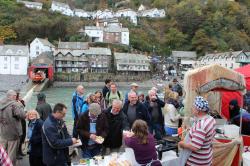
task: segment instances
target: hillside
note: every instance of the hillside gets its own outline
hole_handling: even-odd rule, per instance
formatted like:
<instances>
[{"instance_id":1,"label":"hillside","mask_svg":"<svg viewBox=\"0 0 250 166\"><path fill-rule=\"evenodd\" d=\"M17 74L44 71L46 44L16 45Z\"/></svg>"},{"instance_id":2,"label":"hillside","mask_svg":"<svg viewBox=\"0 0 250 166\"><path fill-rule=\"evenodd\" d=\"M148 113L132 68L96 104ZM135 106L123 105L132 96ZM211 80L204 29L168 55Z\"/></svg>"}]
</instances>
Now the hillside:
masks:
<instances>
[{"instance_id":1,"label":"hillside","mask_svg":"<svg viewBox=\"0 0 250 166\"><path fill-rule=\"evenodd\" d=\"M131 0L127 3L123 3L120 7L131 7L135 11L142 2L145 6L164 8L168 17L161 19L153 19L139 18L138 26L135 26L125 19L121 20L124 27L128 27L130 31L130 39L131 47L144 52L154 52L160 55L169 55L171 50L196 50L201 56L206 52L210 52L215 50L220 51L226 51L230 49L237 50L245 49L250 51L250 1L246 0L242 0L237 2L230 2L227 0L178 0ZM12 0L0 1L0 38L5 38L4 43L25 44L31 42L37 36L43 38L48 37L50 41L56 44L59 38L65 41L86 41L86 37L79 36L77 32L79 28L85 25L95 24L93 20L88 20L68 17L63 15L49 12L50 5L51 1L47 0L36 0L44 3L44 8L42 11L30 10ZM59 0L62 2L67 2L72 6L78 8L83 8L87 10L95 9L101 9L107 6L116 10L115 6L116 0ZM92 3L94 6L90 7ZM89 8L86 4L90 5Z\"/></svg>"}]
</instances>

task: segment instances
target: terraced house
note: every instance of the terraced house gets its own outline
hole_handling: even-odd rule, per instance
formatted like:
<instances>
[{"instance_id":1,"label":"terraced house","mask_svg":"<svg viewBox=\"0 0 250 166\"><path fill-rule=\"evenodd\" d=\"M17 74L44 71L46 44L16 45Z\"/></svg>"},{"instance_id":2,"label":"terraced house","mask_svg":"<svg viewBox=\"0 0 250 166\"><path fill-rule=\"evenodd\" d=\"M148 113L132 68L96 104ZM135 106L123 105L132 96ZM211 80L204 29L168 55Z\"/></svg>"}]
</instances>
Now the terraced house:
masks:
<instances>
[{"instance_id":1,"label":"terraced house","mask_svg":"<svg viewBox=\"0 0 250 166\"><path fill-rule=\"evenodd\" d=\"M85 73L89 72L100 73L105 73L109 71L110 67L111 55L111 50L108 48L94 47L90 47L89 48L88 43L80 42L59 42L58 49L56 49L54 53L55 69L56 72L64 72L68 73L75 72Z\"/></svg>"},{"instance_id":2,"label":"terraced house","mask_svg":"<svg viewBox=\"0 0 250 166\"><path fill-rule=\"evenodd\" d=\"M121 53L115 52L114 55L114 62L116 69L117 73L124 75L139 76L146 76L150 74L150 61L146 55L141 54L125 53Z\"/></svg>"}]
</instances>

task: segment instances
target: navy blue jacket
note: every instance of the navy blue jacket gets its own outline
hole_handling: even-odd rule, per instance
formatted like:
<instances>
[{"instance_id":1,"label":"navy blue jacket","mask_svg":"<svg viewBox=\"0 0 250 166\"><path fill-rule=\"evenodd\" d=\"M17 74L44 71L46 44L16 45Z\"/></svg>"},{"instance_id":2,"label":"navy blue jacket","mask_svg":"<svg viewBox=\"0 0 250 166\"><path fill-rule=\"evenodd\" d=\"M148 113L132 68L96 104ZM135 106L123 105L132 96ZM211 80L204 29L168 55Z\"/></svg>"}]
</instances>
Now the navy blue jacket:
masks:
<instances>
[{"instance_id":1,"label":"navy blue jacket","mask_svg":"<svg viewBox=\"0 0 250 166\"><path fill-rule=\"evenodd\" d=\"M140 119L146 121L148 125L150 123L150 119L149 114L147 109L142 103L138 102L136 104L136 119ZM125 102L123 107L122 110L125 114L127 117L128 107L130 102L128 101L126 102ZM130 123L129 126L130 124L130 128L131 128L133 124Z\"/></svg>"},{"instance_id":2,"label":"navy blue jacket","mask_svg":"<svg viewBox=\"0 0 250 166\"><path fill-rule=\"evenodd\" d=\"M41 119L37 119L35 123L34 128L33 128L31 137L29 141L30 145L31 145L31 149L30 150L29 155L40 157L42 157L42 143L41 145L42 139L42 134L41 136L43 121Z\"/></svg>"},{"instance_id":3,"label":"navy blue jacket","mask_svg":"<svg viewBox=\"0 0 250 166\"><path fill-rule=\"evenodd\" d=\"M70 147L73 143L71 138L68 132L65 124L62 120L58 120L54 118L52 114L51 113L45 121L43 127L42 137L43 151L43 163L49 165L63 165L69 161L68 148L69 145Z\"/></svg>"}]
</instances>

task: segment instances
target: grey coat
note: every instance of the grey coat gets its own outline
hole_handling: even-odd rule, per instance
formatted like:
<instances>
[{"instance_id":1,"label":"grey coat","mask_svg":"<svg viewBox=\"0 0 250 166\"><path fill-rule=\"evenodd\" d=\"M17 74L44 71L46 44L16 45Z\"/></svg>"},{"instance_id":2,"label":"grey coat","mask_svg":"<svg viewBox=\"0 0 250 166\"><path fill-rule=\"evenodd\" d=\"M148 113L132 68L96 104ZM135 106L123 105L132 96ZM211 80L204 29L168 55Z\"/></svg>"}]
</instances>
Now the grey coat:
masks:
<instances>
[{"instance_id":1,"label":"grey coat","mask_svg":"<svg viewBox=\"0 0 250 166\"><path fill-rule=\"evenodd\" d=\"M0 139L10 141L19 139L19 135L20 137L22 134L22 130L21 119L25 119L25 114L23 105L15 100L5 98L0 101Z\"/></svg>"}]
</instances>

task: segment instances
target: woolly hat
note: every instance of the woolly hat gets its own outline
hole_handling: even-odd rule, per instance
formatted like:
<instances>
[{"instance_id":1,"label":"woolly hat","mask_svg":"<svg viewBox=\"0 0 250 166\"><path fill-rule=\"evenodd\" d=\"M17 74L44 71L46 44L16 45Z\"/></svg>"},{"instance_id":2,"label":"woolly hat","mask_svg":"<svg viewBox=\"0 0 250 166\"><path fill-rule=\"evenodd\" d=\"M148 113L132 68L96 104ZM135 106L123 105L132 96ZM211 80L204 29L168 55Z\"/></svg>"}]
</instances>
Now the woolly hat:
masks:
<instances>
[{"instance_id":1,"label":"woolly hat","mask_svg":"<svg viewBox=\"0 0 250 166\"><path fill-rule=\"evenodd\" d=\"M90 114L91 114L95 116L97 116L101 114L101 108L99 104L95 103L91 103L89 106L89 110Z\"/></svg>"},{"instance_id":2,"label":"woolly hat","mask_svg":"<svg viewBox=\"0 0 250 166\"><path fill-rule=\"evenodd\" d=\"M238 101L235 99L234 99L230 101L229 105L236 106L234 107L238 106Z\"/></svg>"},{"instance_id":3,"label":"woolly hat","mask_svg":"<svg viewBox=\"0 0 250 166\"><path fill-rule=\"evenodd\" d=\"M38 101L42 101L45 100L46 96L44 93L41 93L37 94L37 97Z\"/></svg>"},{"instance_id":4,"label":"woolly hat","mask_svg":"<svg viewBox=\"0 0 250 166\"><path fill-rule=\"evenodd\" d=\"M209 111L209 107L207 99L206 101L202 96L197 96L194 101L194 104L193 104L196 109L200 111L207 112Z\"/></svg>"}]
</instances>

